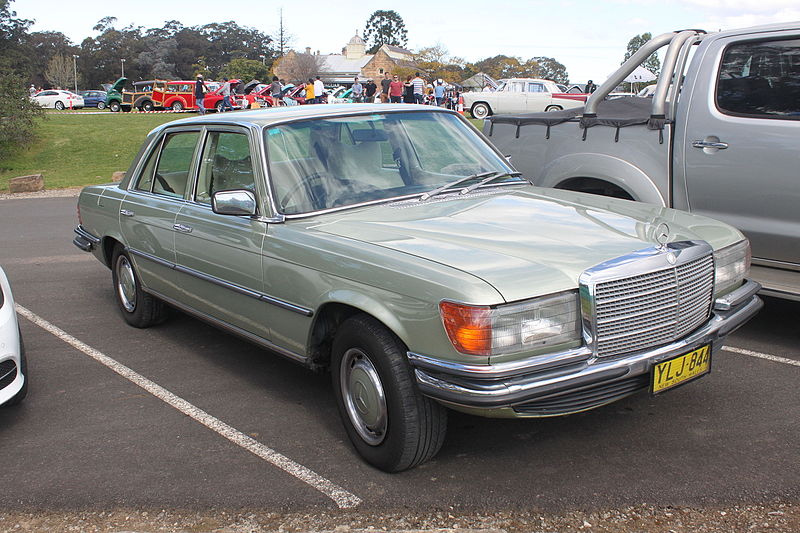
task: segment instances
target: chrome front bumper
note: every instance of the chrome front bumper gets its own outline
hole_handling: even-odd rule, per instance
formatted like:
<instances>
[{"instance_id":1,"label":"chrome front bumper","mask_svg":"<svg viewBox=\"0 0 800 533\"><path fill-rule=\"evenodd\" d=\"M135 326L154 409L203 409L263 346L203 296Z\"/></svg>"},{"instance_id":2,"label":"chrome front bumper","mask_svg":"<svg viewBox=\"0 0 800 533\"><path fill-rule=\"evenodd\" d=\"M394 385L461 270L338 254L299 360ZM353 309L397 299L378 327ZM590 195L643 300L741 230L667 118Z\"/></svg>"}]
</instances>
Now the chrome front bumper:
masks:
<instances>
[{"instance_id":1,"label":"chrome front bumper","mask_svg":"<svg viewBox=\"0 0 800 533\"><path fill-rule=\"evenodd\" d=\"M719 350L725 337L741 326L756 314L764 304L755 294L762 288L757 282L747 281L738 289L716 300L711 317L699 328L682 339L660 347L628 355L602 358L594 357L589 349L584 347L560 353L534 357L526 360L492 365L474 365L453 363L410 352L407 357L413 366L418 386L423 394L452 405L480 409L514 408L520 416L549 416L567 414L597 407L647 388L651 369L657 363L691 351L706 344L711 344L714 352Z\"/></svg>"}]
</instances>

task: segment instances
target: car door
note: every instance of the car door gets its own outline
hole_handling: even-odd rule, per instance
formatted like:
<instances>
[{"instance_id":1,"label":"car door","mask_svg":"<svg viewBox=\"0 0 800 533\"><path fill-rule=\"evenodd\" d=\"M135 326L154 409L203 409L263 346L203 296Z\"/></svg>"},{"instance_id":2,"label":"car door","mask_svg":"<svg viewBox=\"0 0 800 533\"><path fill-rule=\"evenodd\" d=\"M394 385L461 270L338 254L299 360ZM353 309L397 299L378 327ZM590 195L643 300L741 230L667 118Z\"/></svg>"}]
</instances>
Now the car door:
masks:
<instances>
[{"instance_id":1,"label":"car door","mask_svg":"<svg viewBox=\"0 0 800 533\"><path fill-rule=\"evenodd\" d=\"M525 92L525 83L522 81L509 81L501 91L495 93L497 100L497 107L492 109L496 113L517 113L527 111L527 104L526 100L527 96Z\"/></svg>"},{"instance_id":2,"label":"car door","mask_svg":"<svg viewBox=\"0 0 800 533\"><path fill-rule=\"evenodd\" d=\"M544 84L540 82L527 82L526 93L526 111L531 112L543 112L551 104L551 97Z\"/></svg>"},{"instance_id":3,"label":"car door","mask_svg":"<svg viewBox=\"0 0 800 533\"><path fill-rule=\"evenodd\" d=\"M706 53L706 57L716 58L716 67L699 75L693 94L711 96L691 99L684 138L686 187L691 211L725 221L741 229L751 240L754 262L776 262L775 266L782 264L800 265L800 210L797 205L800 198L800 46L800 36L783 33L766 40L744 40L740 36L715 41Z\"/></svg>"},{"instance_id":4,"label":"car door","mask_svg":"<svg viewBox=\"0 0 800 533\"><path fill-rule=\"evenodd\" d=\"M166 133L156 142L137 176L131 181L131 185L120 206L120 224L126 246L131 254L144 285L149 289L169 298L176 298L181 292L175 271L174 228L176 216L183 205L195 151L201 134L198 128L193 130L173 130Z\"/></svg>"},{"instance_id":5,"label":"car door","mask_svg":"<svg viewBox=\"0 0 800 533\"><path fill-rule=\"evenodd\" d=\"M262 268L261 249L267 227L266 223L256 217L215 214L212 209L212 193L223 190L248 190L256 194L256 182L253 162L258 156L247 130L243 128L216 126L205 130L195 186L188 203L183 206L175 221L175 243L177 267L183 302L202 314L265 339L269 338L269 306L262 297Z\"/></svg>"}]
</instances>

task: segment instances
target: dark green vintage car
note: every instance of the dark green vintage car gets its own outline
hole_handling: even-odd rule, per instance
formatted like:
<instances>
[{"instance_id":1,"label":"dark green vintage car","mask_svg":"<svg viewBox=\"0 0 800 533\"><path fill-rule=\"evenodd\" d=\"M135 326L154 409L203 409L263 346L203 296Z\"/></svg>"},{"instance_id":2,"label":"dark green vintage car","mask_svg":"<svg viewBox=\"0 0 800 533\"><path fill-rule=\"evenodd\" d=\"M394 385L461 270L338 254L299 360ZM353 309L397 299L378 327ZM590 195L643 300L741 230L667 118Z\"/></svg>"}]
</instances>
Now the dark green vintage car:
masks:
<instances>
[{"instance_id":1,"label":"dark green vintage car","mask_svg":"<svg viewBox=\"0 0 800 533\"><path fill-rule=\"evenodd\" d=\"M336 399L347 434L359 453L370 463L389 472L410 468L433 457L444 442L447 408L490 417L543 417L584 411L644 390L656 395L708 373L725 337L759 310L758 284L748 280L749 244L737 229L703 217L633 202L534 187L462 117L445 109L404 105L333 105L286 107L173 121L151 132L121 183L86 187L80 195L76 246L93 253L111 269L114 293L123 318L137 328L163 322L167 306L183 310L311 368L330 370Z\"/></svg>"}]
</instances>

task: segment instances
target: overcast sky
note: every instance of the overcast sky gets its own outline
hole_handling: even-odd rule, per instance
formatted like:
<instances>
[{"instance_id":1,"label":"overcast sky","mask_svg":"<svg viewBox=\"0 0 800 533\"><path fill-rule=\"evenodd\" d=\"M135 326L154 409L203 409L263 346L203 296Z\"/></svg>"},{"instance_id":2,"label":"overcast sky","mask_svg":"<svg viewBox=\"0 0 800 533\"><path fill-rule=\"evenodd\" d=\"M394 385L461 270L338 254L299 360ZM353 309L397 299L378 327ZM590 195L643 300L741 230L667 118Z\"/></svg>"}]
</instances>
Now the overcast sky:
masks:
<instances>
[{"instance_id":1,"label":"overcast sky","mask_svg":"<svg viewBox=\"0 0 800 533\"><path fill-rule=\"evenodd\" d=\"M604 80L624 59L627 42L635 35L650 31L654 35L678 29L698 28L710 31L740 28L760 24L800 20L800 0L482 0L458 0L454 1L412 0L383 6L370 2L326 1L281 3L277 2L236 2L229 4L219 0L197 0L175 3L163 0L137 0L133 2L75 3L64 4L63 0L17 0L10 5L20 18L34 19L33 31L61 31L77 45L86 37L97 35L91 28L103 17L116 16L118 30L130 24L147 28L162 26L165 20L179 19L186 27L233 20L239 25L253 27L272 36L278 31L279 8L283 8L284 27L292 37L292 47L301 50L308 46L323 53L339 53L356 31L361 34L370 14L378 9L394 9L403 17L408 33L408 48L414 50L440 43L452 54L472 62L499 54L521 57L547 56L555 58L566 66L572 82L581 83L589 79Z\"/></svg>"}]
</instances>

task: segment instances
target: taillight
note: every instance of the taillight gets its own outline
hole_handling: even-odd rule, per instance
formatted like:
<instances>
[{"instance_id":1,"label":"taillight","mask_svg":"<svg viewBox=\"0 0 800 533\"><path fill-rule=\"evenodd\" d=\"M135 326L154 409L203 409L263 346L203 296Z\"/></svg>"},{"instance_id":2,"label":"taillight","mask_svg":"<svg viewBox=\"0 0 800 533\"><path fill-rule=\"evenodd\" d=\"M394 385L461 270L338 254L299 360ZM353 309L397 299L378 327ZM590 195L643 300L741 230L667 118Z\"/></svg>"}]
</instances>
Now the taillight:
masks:
<instances>
[{"instance_id":1,"label":"taillight","mask_svg":"<svg viewBox=\"0 0 800 533\"><path fill-rule=\"evenodd\" d=\"M77 207L77 215L79 223L79 225L82 225L82 219L81 214L80 205L78 202Z\"/></svg>"}]
</instances>

